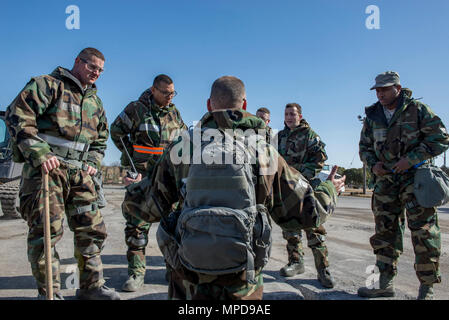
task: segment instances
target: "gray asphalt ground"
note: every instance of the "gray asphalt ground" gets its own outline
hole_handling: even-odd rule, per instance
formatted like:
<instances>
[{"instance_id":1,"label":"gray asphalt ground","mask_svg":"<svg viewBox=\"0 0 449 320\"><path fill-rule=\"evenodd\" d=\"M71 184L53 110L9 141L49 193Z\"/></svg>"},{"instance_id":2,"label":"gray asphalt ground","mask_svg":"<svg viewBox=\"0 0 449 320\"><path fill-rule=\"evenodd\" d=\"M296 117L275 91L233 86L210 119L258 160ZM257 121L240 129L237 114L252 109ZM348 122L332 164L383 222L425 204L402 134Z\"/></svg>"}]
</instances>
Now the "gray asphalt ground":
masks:
<instances>
[{"instance_id":1,"label":"gray asphalt ground","mask_svg":"<svg viewBox=\"0 0 449 320\"><path fill-rule=\"evenodd\" d=\"M365 197L341 196L335 213L325 224L328 233L327 244L329 249L330 269L336 281L336 287L332 289L324 289L318 282L311 252L307 247L305 236L303 242L305 249L305 273L289 278L280 277L279 269L287 263L286 242L283 238L279 227L274 226L272 252L270 261L264 270L264 300L360 300L356 293L358 288L365 285L367 279L375 276L370 270L376 261L369 243L369 238L374 232L374 222L370 207L370 199ZM35 299L37 294L36 286L27 260L26 249L27 226L24 220L8 220L0 219L0 300L24 300ZM119 291L127 276L126 248L123 229L125 224L120 208L124 195L124 190L122 186L105 185L108 206L102 211L109 234L102 255L106 285ZM157 223L150 228L150 240L147 249L147 270L144 287L138 292L132 293L119 292L123 300L165 300L167 296L167 283L165 279L165 264L155 238ZM399 274L395 283L398 294L394 299L403 300L416 299L419 284L413 268L414 255L411 243L410 232L406 230L404 238L404 252L399 261ZM63 238L56 246L61 258L62 293L67 300L75 299L75 276L76 262L73 256L73 234L65 223ZM439 207L439 221L442 234L442 251L440 264L442 276L442 283L435 285L435 298L441 300L449 300L449 206Z\"/></svg>"}]
</instances>

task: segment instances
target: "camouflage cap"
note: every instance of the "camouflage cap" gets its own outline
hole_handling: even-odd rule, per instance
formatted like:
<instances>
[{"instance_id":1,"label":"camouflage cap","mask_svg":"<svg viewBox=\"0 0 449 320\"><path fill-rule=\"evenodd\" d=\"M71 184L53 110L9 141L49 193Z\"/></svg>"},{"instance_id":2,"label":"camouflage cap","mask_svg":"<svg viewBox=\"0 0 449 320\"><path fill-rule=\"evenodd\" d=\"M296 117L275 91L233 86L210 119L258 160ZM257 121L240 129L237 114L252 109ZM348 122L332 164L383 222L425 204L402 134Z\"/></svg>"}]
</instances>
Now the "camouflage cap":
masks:
<instances>
[{"instance_id":1,"label":"camouflage cap","mask_svg":"<svg viewBox=\"0 0 449 320\"><path fill-rule=\"evenodd\" d=\"M369 90L372 90L379 87L387 87L400 84L400 78L398 73L393 71L386 71L386 72L379 74L375 79L375 85Z\"/></svg>"}]
</instances>

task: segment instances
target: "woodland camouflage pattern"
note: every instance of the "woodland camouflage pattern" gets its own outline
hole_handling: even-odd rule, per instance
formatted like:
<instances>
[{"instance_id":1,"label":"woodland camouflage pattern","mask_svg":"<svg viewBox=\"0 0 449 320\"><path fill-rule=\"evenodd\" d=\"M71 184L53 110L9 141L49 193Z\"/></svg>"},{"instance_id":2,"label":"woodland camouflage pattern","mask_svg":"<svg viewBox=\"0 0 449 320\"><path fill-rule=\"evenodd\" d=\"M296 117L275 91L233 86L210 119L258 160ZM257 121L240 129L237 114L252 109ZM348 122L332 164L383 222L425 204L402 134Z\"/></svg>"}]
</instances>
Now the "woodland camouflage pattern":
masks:
<instances>
[{"instance_id":1,"label":"woodland camouflage pattern","mask_svg":"<svg viewBox=\"0 0 449 320\"><path fill-rule=\"evenodd\" d=\"M313 185L319 183L317 178L312 183L312 180L322 169L328 157L325 151L325 145L320 138L312 129L305 119L302 119L298 127L291 129L286 126L283 130L278 133L278 142L279 152L284 158L288 164L296 169ZM325 239L326 231L323 225L317 228L305 230L309 247L312 251L316 268L321 269L329 266L328 257L328 250L325 244ZM283 231L283 236L287 243L288 263L296 263L303 259L304 253L302 242L302 232L287 232Z\"/></svg>"},{"instance_id":2,"label":"woodland camouflage pattern","mask_svg":"<svg viewBox=\"0 0 449 320\"><path fill-rule=\"evenodd\" d=\"M273 198L273 208L270 213L272 219L286 231L299 231L302 227L306 220L312 219L315 226L319 226L328 214L334 211L337 199L336 191L331 181L322 182L314 191L307 181L298 171L289 167L282 157L277 157L277 167L274 173L269 175L261 175L256 166L253 171L258 173L256 183L256 195L257 203L263 204L271 191ZM169 299L261 299L263 292L263 280L259 270L256 274L256 284L250 286L246 281L245 271L239 273L219 276L206 275L192 272L183 267L178 270L172 270L169 286ZM151 213L155 216L168 216L174 203L179 200L181 204L180 190L183 184L182 179L188 177L189 165L182 163L176 165L172 162L170 150L176 146L175 142L164 155L153 173L150 190L147 196L147 204ZM206 114L200 122L203 128L238 129L244 130L249 129L262 129L266 126L262 120L241 109L237 110L224 110ZM193 147L189 142L185 148ZM178 152L182 153L183 148Z\"/></svg>"},{"instance_id":3,"label":"woodland camouflage pattern","mask_svg":"<svg viewBox=\"0 0 449 320\"><path fill-rule=\"evenodd\" d=\"M138 152L133 146L156 147L166 148L173 140L178 135L180 130L188 128L183 122L179 112L173 103L166 107L160 107L153 101L150 89L146 89L142 94L137 101L134 101L127 105L124 110L115 120L111 125L111 138L115 145L122 153L121 161L123 166L130 168L131 165L124 151L120 138L122 138L138 172L144 176L150 173L147 171L151 169L159 158L161 154L154 154Z\"/></svg>"},{"instance_id":4,"label":"woodland camouflage pattern","mask_svg":"<svg viewBox=\"0 0 449 320\"><path fill-rule=\"evenodd\" d=\"M6 122L11 135L15 140L27 164L24 168L24 176L30 178L38 172L40 175L40 165L54 155L49 144L37 136L38 132L66 139L72 141L90 144L87 162L96 168L100 168L109 134L107 121L101 100L96 94L97 89L94 85L85 91L81 87L79 81L66 69L58 67L49 75L40 76L31 80L8 108L6 114ZM33 168L39 168L36 172Z\"/></svg>"},{"instance_id":5,"label":"woodland camouflage pattern","mask_svg":"<svg viewBox=\"0 0 449 320\"><path fill-rule=\"evenodd\" d=\"M51 171L49 177L51 234L53 246L62 238L64 214L66 214L69 228L74 233L75 257L77 259L80 272L80 289L100 287L104 284L103 275L103 268L100 256L104 241L107 237L106 228L100 211L95 204L97 195L90 175L85 171L62 164L59 168ZM28 242L28 258L30 262L33 275L37 281L39 293L44 294L45 290L45 271L43 225L44 200L42 178L37 176L33 179L23 179L23 185L19 193L20 199L20 213L27 222L29 227ZM52 261L55 293L60 290L59 257L55 247L53 247L54 256ZM78 208L86 208L85 212L78 212ZM67 185L72 186L67 189Z\"/></svg>"},{"instance_id":6,"label":"woodland camouflage pattern","mask_svg":"<svg viewBox=\"0 0 449 320\"><path fill-rule=\"evenodd\" d=\"M115 145L122 153L121 162L123 166L130 168L130 164L120 139L124 142L138 172L144 177L150 175L156 162L161 156L165 148L179 135L180 131L187 128L174 104L164 107L158 106L152 99L151 89L146 89L137 101L130 102L111 125L111 137ZM147 219L141 219L148 215L144 207L145 202L144 191L147 179L128 187L122 207L122 213L126 221L125 238L128 248L127 254L129 275L145 275L145 249L148 242L148 233L151 225ZM153 153L147 149L132 147L137 146L149 148L157 147L163 150Z\"/></svg>"},{"instance_id":7,"label":"woodland camouflage pattern","mask_svg":"<svg viewBox=\"0 0 449 320\"><path fill-rule=\"evenodd\" d=\"M23 180L20 191L20 212L29 225L28 246L28 258L31 264L32 272L37 281L39 292L43 294L45 286L45 274L43 244L43 221L44 209L43 202L41 164L54 154L51 146L36 134L41 133L90 145L86 162L99 169L104 153L109 132L106 118L102 103L96 94L95 85L84 90L78 80L66 69L58 67L53 73L31 79L8 108L6 114L6 122L11 135L25 161L23 172ZM67 216L69 228L75 233L75 253L80 271L80 288L100 287L104 284L100 254L107 233L102 216L96 205L97 195L91 176L76 166L61 163L60 167L51 171L49 177L51 224L52 246L62 237L64 212ZM56 291L60 289L58 253L54 249L53 265ZM75 160L79 153L75 153L66 157Z\"/></svg>"},{"instance_id":8,"label":"woodland camouflage pattern","mask_svg":"<svg viewBox=\"0 0 449 320\"><path fill-rule=\"evenodd\" d=\"M403 250L402 240L405 226L403 211L406 210L409 227L415 252L415 270L420 283L429 284L441 282L441 278L439 270L439 259L441 248L441 236L436 212L436 208L424 208L419 206L413 193L413 186L415 169L411 168L405 173L395 174L391 172L383 176L374 176L375 184L373 195L372 204L376 227L375 234L371 237L370 241L377 259L377 265L380 271L395 276L397 272L397 261ZM382 105L378 102L371 106L366 108L366 116L360 138L359 147L360 158L372 172L373 166L379 161L384 162L384 166L390 171L392 167L401 157L405 157L411 166L429 160L447 150L449 143L449 137L445 127L440 118L433 113L429 106L411 98L411 91L407 89L401 92L397 109L388 125L384 114Z\"/></svg>"},{"instance_id":9,"label":"woodland camouflage pattern","mask_svg":"<svg viewBox=\"0 0 449 320\"><path fill-rule=\"evenodd\" d=\"M304 177L310 181L313 178L321 171L328 157L325 151L325 145L317 134L312 129L305 119L302 119L298 127L291 129L286 126L283 130L278 133L278 142L279 152L284 158L288 164L292 166L301 173Z\"/></svg>"}]
</instances>

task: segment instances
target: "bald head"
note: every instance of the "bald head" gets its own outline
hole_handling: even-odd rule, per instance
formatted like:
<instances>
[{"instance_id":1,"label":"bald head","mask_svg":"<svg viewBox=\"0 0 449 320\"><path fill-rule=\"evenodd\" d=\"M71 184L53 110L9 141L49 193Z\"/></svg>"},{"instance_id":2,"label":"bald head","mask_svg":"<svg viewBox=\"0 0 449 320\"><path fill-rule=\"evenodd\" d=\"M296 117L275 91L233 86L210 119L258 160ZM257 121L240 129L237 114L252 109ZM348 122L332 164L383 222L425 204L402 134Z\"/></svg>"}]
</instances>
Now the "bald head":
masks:
<instances>
[{"instance_id":1,"label":"bald head","mask_svg":"<svg viewBox=\"0 0 449 320\"><path fill-rule=\"evenodd\" d=\"M224 76L217 79L213 84L211 89L210 100L210 105L212 110L245 108L246 100L245 102L246 96L244 83L239 79L235 77L231 76Z\"/></svg>"}]
</instances>

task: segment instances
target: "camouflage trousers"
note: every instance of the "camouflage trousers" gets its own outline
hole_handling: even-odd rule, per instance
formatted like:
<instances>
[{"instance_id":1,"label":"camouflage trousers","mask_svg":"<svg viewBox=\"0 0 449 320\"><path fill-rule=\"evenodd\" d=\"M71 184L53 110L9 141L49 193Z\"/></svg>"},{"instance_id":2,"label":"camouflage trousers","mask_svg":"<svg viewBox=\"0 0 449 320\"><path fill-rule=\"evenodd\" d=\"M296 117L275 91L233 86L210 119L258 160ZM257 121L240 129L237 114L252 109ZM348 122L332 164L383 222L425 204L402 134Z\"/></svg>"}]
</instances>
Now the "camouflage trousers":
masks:
<instances>
[{"instance_id":1,"label":"camouflage trousers","mask_svg":"<svg viewBox=\"0 0 449 320\"><path fill-rule=\"evenodd\" d=\"M255 284L249 284L246 280L246 271L220 276L196 273L181 267L180 269L174 270L170 268L170 278L168 292L168 298L171 300L262 300L263 294L263 277L260 270L256 271Z\"/></svg>"},{"instance_id":2,"label":"camouflage trousers","mask_svg":"<svg viewBox=\"0 0 449 320\"><path fill-rule=\"evenodd\" d=\"M146 204L146 198L145 194L146 190L149 185L148 179L144 178L138 183L128 186L122 206L122 213L126 221L125 234L125 241L128 247L127 253L128 267L128 275L144 275L146 268L146 261L145 252L148 241L148 236L151 223L147 222L151 219L147 216L149 210Z\"/></svg>"},{"instance_id":3,"label":"camouflage trousers","mask_svg":"<svg viewBox=\"0 0 449 320\"><path fill-rule=\"evenodd\" d=\"M307 238L308 246L312 251L314 258L315 266L317 270L325 268L329 266L328 255L328 250L325 241L326 231L323 225L321 225L317 228L309 229L304 230ZM289 232L283 231L283 237L287 242L287 247L288 259L289 263L298 262L303 259L304 253L302 241L302 232Z\"/></svg>"},{"instance_id":4,"label":"camouflage trousers","mask_svg":"<svg viewBox=\"0 0 449 320\"><path fill-rule=\"evenodd\" d=\"M49 191L51 243L53 250L52 264L53 276L53 285L56 292L60 290L60 267L59 256L54 245L62 238L64 213L68 220L68 226L74 234L74 254L77 261L80 274L80 288L84 289L98 287L104 284L102 263L100 255L105 240L107 236L106 229L102 216L96 205L97 196L92 178L86 172L76 168L69 168L64 164L49 173ZM22 216L28 223L29 231L27 240L28 248L28 259L31 265L32 273L36 280L39 292L44 295L46 283L44 248L44 217L45 211L42 178L40 171L36 170L34 174L23 179L19 194L20 200L20 211Z\"/></svg>"},{"instance_id":5,"label":"camouflage trousers","mask_svg":"<svg viewBox=\"0 0 449 320\"><path fill-rule=\"evenodd\" d=\"M411 232L412 242L415 254L415 262L414 266L418 278L421 283L430 284L442 282L439 267L439 258L441 250L441 237L436 208L422 208L417 202L413 192L414 171L400 175L388 175L381 177L377 177L372 199L372 206L375 222L375 234L369 239L376 258L376 264L380 272L390 273L394 277L397 273L397 265L399 257L403 251L403 238L405 227L405 221L404 210L406 213L408 227Z\"/></svg>"}]
</instances>

